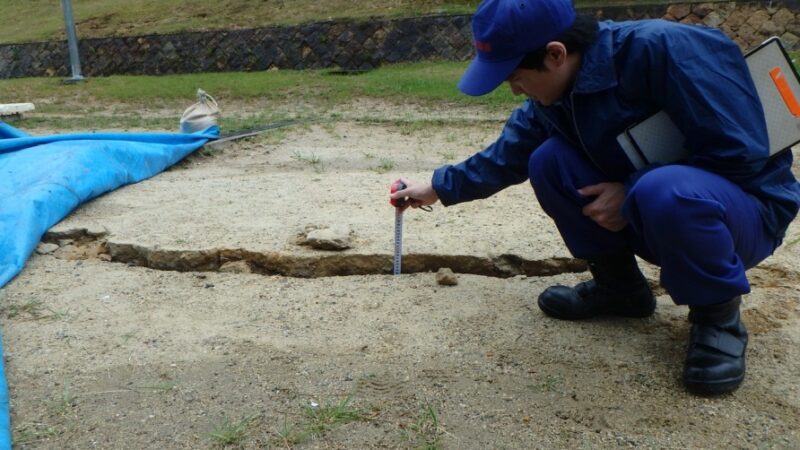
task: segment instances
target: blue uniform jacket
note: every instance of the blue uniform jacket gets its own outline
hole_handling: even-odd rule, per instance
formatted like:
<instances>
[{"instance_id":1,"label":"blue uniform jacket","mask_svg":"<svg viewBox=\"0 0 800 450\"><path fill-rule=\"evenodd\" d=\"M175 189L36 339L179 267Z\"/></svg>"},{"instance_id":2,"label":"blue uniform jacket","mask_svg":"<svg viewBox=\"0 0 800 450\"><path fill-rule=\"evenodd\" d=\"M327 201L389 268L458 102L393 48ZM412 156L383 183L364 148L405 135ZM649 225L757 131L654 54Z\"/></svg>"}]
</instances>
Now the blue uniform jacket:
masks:
<instances>
[{"instance_id":1,"label":"blue uniform jacket","mask_svg":"<svg viewBox=\"0 0 800 450\"><path fill-rule=\"evenodd\" d=\"M615 137L631 125L664 109L686 137L685 146L691 156L683 163L704 169L727 178L758 199L766 226L780 240L800 207L800 187L791 171L792 155L790 150L768 159L768 138L762 108L740 49L719 30L658 20L628 22L600 22L596 41L585 53L571 92L560 103L545 107L529 99L513 112L496 142L459 164L440 167L433 173L432 184L442 203L448 205L487 197L511 185L520 183L528 179L528 161L532 152L549 136L560 135L582 150L610 180L631 184L638 176Z\"/></svg>"}]
</instances>

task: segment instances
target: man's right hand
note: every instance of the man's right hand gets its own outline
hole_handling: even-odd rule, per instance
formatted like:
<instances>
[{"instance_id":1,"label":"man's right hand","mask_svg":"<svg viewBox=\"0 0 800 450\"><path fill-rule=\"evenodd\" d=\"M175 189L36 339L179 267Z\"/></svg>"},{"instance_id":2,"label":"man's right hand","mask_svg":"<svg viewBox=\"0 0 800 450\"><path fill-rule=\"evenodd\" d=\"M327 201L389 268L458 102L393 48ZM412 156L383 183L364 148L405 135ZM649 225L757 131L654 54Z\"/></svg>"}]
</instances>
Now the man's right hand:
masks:
<instances>
[{"instance_id":1,"label":"man's right hand","mask_svg":"<svg viewBox=\"0 0 800 450\"><path fill-rule=\"evenodd\" d=\"M582 209L582 213L593 220L600 226L613 232L621 231L627 224L621 213L626 193L623 183L608 182L592 185L586 186L577 191L582 195L595 198Z\"/></svg>"},{"instance_id":2,"label":"man's right hand","mask_svg":"<svg viewBox=\"0 0 800 450\"><path fill-rule=\"evenodd\" d=\"M393 199L407 198L407 200L402 208L403 211L408 207L417 208L421 206L426 206L434 204L438 201L438 195L433 188L431 183L420 183L401 178L400 181L406 185L406 188L390 194L390 198Z\"/></svg>"}]
</instances>

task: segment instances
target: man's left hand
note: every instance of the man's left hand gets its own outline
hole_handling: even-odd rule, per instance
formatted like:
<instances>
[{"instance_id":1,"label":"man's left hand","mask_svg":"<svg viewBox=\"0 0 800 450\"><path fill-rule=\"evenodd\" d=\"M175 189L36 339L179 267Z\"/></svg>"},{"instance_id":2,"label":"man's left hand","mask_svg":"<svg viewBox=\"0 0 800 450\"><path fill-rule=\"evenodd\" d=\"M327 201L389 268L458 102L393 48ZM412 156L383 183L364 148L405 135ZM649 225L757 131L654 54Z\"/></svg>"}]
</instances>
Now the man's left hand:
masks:
<instances>
[{"instance_id":1,"label":"man's left hand","mask_svg":"<svg viewBox=\"0 0 800 450\"><path fill-rule=\"evenodd\" d=\"M598 183L600 184L585 186L577 191L581 194L588 197L597 197L582 209L582 213L590 218L602 227L611 231L616 232L622 230L627 224L621 213L622 208L625 198L625 188L622 183L610 182Z\"/></svg>"}]
</instances>

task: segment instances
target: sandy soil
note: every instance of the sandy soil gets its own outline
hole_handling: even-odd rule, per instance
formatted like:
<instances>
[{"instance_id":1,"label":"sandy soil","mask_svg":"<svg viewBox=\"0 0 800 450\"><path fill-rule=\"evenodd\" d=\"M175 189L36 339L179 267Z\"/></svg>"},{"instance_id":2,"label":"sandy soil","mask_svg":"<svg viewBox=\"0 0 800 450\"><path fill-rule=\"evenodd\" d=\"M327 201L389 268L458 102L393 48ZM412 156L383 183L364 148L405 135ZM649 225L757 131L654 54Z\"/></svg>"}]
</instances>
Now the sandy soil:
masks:
<instances>
[{"instance_id":1,"label":"sandy soil","mask_svg":"<svg viewBox=\"0 0 800 450\"><path fill-rule=\"evenodd\" d=\"M153 179L112 192L80 208L52 230L21 274L0 291L7 377L10 390L14 439L18 448L188 449L207 448L647 448L800 448L800 243L800 227L795 221L781 250L749 273L754 291L745 298L744 320L751 333L747 380L736 393L714 399L693 397L682 389L680 379L688 328L685 309L674 305L658 284L658 268L643 267L659 295L656 315L645 320L600 319L568 324L544 317L534 298L550 284L571 284L589 277L564 249L554 227L539 210L528 185L515 186L486 201L405 214L405 274L390 276L394 211L388 204L388 184L399 175L422 179L441 163L455 162L496 137L498 124L445 125L413 130L389 124L344 121L289 128L209 152L200 152ZM352 248L334 252L298 245L297 235L310 228L346 228ZM456 286L438 285L433 272L441 267L450 267L459 275Z\"/></svg>"}]
</instances>

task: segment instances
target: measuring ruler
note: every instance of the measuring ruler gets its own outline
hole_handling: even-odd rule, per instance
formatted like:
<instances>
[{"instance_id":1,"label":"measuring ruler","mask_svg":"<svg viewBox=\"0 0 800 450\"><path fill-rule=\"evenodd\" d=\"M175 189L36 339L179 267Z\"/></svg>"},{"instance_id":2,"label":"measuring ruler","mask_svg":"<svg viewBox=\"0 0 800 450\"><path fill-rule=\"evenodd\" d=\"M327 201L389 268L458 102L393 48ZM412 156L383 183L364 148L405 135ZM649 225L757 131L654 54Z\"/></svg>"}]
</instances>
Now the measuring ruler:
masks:
<instances>
[{"instance_id":1,"label":"measuring ruler","mask_svg":"<svg viewBox=\"0 0 800 450\"><path fill-rule=\"evenodd\" d=\"M401 272L402 244L403 230L403 210L409 200L408 196L396 199L390 199L390 203L395 207L394 251L393 262L393 274L398 276ZM392 183L390 193L394 193L407 188L405 183L398 179ZM412 206L427 212L432 211L432 207L427 205Z\"/></svg>"},{"instance_id":2,"label":"measuring ruler","mask_svg":"<svg viewBox=\"0 0 800 450\"><path fill-rule=\"evenodd\" d=\"M402 246L403 222L403 206L405 206L406 198L402 198L400 199L391 199L390 202L395 208L394 239L393 271L393 275L399 275L401 272ZM390 194L406 188L406 184L399 180L397 180L391 184Z\"/></svg>"},{"instance_id":3,"label":"measuring ruler","mask_svg":"<svg viewBox=\"0 0 800 450\"><path fill-rule=\"evenodd\" d=\"M399 275L401 272L402 244L403 222L403 213L401 208L396 208L395 216L394 243L393 268L393 275Z\"/></svg>"}]
</instances>

